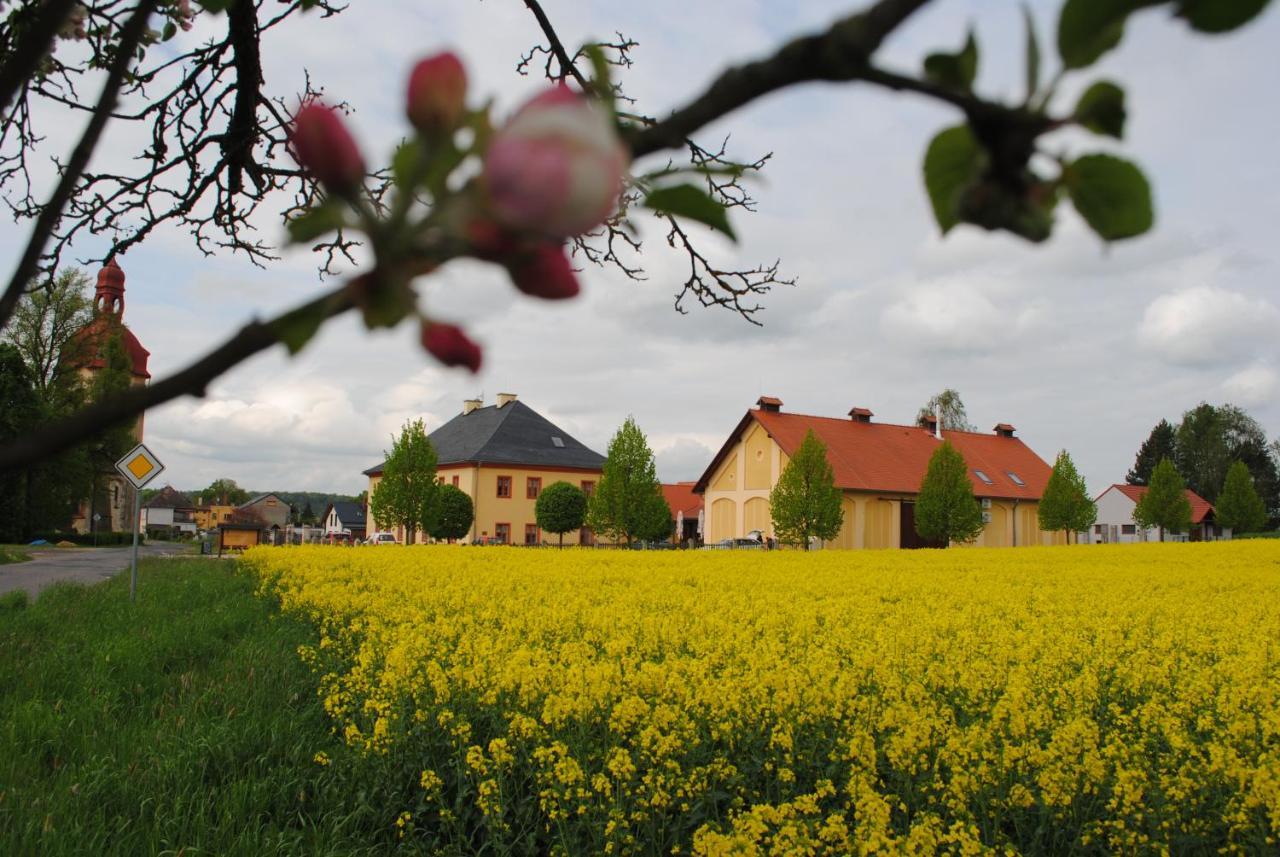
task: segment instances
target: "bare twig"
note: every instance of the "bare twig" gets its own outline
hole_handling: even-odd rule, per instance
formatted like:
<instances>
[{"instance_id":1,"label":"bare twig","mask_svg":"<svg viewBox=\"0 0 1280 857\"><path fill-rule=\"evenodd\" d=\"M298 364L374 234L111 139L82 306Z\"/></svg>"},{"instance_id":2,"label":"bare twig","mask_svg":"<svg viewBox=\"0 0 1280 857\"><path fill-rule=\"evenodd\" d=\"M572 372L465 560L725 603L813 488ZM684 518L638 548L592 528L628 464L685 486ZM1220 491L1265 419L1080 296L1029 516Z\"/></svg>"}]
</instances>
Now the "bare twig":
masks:
<instances>
[{"instance_id":1,"label":"bare twig","mask_svg":"<svg viewBox=\"0 0 1280 857\"><path fill-rule=\"evenodd\" d=\"M68 18L77 0L47 0L33 14L8 59L0 68L0 115L6 112L14 96L34 74L35 70L48 52L55 37Z\"/></svg>"},{"instance_id":2,"label":"bare twig","mask_svg":"<svg viewBox=\"0 0 1280 857\"><path fill-rule=\"evenodd\" d=\"M0 328L6 323L28 282L35 274L46 243L51 235L87 164L115 105L123 80L158 0L143 0L128 20L121 33L116 52L91 119L73 152L52 195L41 211L26 248L0 302Z\"/></svg>"},{"instance_id":3,"label":"bare twig","mask_svg":"<svg viewBox=\"0 0 1280 857\"><path fill-rule=\"evenodd\" d=\"M332 291L268 322L253 321L241 328L235 335L188 367L154 384L133 387L117 396L91 405L66 418L0 447L0 473L25 467L31 463L64 451L104 428L124 422L151 407L185 395L203 396L209 383L239 363L281 341L277 326L285 317L297 313L321 313L325 319L344 313L354 306L344 286Z\"/></svg>"}]
</instances>

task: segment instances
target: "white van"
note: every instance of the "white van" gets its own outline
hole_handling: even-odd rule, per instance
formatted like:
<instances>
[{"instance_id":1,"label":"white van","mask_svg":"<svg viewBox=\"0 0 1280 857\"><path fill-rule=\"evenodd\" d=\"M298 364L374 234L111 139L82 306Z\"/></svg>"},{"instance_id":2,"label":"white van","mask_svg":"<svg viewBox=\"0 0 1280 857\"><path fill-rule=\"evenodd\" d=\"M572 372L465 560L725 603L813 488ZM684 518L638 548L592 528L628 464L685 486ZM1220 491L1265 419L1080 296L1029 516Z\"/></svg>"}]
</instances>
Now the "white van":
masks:
<instances>
[{"instance_id":1,"label":"white van","mask_svg":"<svg viewBox=\"0 0 1280 857\"><path fill-rule=\"evenodd\" d=\"M367 540L366 544L373 545L392 545L397 544L397 540L395 534L390 532L376 532Z\"/></svg>"}]
</instances>

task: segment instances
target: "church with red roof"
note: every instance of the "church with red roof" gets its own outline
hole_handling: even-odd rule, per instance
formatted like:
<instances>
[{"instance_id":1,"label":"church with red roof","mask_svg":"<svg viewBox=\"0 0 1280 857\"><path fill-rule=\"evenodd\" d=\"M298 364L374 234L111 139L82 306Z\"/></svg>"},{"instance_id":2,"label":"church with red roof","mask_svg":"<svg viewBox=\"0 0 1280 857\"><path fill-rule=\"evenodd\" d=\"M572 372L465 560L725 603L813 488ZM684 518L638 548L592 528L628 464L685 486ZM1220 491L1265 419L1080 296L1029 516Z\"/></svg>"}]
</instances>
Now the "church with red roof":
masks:
<instances>
[{"instance_id":1,"label":"church with red roof","mask_svg":"<svg viewBox=\"0 0 1280 857\"><path fill-rule=\"evenodd\" d=\"M149 352L124 322L125 296L125 274L114 259L109 259L98 273L91 320L73 336L63 353L63 359L78 369L86 382L106 367L107 345L117 336L129 358L133 385L147 384L151 376L148 369ZM101 488L99 497L85 501L73 517L72 526L78 532L86 533L94 530L123 532L131 528L131 497L124 479L113 471L101 475L98 483ZM144 423L141 414L137 419L133 433L135 441L142 442Z\"/></svg>"},{"instance_id":2,"label":"church with red roof","mask_svg":"<svg viewBox=\"0 0 1280 857\"><path fill-rule=\"evenodd\" d=\"M983 546L1018 546L1060 543L1063 534L1040 531L1036 514L1052 468L1015 435L1015 427L1002 422L989 433L942 430L932 418L916 426L875 422L869 408L854 407L845 419L786 413L780 399L764 396L744 415L692 490L703 496L708 544L754 532L773 535L768 496L794 452L810 430L825 444L837 487L843 491L844 526L828 548L909 548L926 546L914 530L914 501L933 453L945 438L964 456L974 494L982 506L985 525L975 544Z\"/></svg>"}]
</instances>

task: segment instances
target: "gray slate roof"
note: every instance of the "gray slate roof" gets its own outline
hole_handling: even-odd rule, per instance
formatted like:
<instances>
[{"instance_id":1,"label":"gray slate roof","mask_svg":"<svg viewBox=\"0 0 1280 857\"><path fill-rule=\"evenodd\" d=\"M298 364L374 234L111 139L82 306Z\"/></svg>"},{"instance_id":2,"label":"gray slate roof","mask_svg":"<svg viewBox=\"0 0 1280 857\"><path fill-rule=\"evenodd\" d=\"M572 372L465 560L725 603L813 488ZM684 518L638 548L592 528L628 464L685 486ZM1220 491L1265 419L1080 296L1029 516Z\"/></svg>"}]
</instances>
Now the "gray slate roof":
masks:
<instances>
[{"instance_id":1,"label":"gray slate roof","mask_svg":"<svg viewBox=\"0 0 1280 857\"><path fill-rule=\"evenodd\" d=\"M477 409L468 414L459 414L429 435L441 466L460 463L500 464L593 469L602 469L605 457L591 450L517 399L502 407L494 405ZM364 471L365 475L380 475L384 462ZM563 446L557 446L553 438L559 438Z\"/></svg>"},{"instance_id":2,"label":"gray slate roof","mask_svg":"<svg viewBox=\"0 0 1280 857\"><path fill-rule=\"evenodd\" d=\"M337 501L332 504L332 508L336 511L339 521L346 526L358 525L362 526L366 524L366 510L364 506L350 501Z\"/></svg>"}]
</instances>

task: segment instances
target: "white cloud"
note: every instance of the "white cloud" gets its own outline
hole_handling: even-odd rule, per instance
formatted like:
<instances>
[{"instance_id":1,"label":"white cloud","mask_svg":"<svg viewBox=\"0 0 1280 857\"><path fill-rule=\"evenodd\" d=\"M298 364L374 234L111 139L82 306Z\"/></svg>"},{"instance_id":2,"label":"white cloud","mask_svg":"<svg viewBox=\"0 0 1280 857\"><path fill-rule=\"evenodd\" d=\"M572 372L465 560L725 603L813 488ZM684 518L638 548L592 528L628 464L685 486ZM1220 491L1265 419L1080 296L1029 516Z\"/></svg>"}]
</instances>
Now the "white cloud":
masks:
<instances>
[{"instance_id":1,"label":"white cloud","mask_svg":"<svg viewBox=\"0 0 1280 857\"><path fill-rule=\"evenodd\" d=\"M963 280L949 280L916 287L887 307L881 315L885 334L901 338L904 347L950 353L1007 353L1011 346L1039 324L1043 313L1039 305L1014 296L997 294L993 289L983 289Z\"/></svg>"},{"instance_id":2,"label":"white cloud","mask_svg":"<svg viewBox=\"0 0 1280 857\"><path fill-rule=\"evenodd\" d=\"M1222 387L1225 396L1231 402L1247 408L1254 408L1274 402L1280 389L1280 374L1271 366L1261 363L1256 363L1233 374L1224 381Z\"/></svg>"},{"instance_id":3,"label":"white cloud","mask_svg":"<svg viewBox=\"0 0 1280 857\"><path fill-rule=\"evenodd\" d=\"M1275 349L1277 329L1280 325L1280 312L1267 300L1220 288L1199 286L1164 295L1156 299L1146 308L1140 330L1140 340L1145 349L1176 365L1195 367L1220 365L1251 356L1260 348Z\"/></svg>"}]
</instances>

